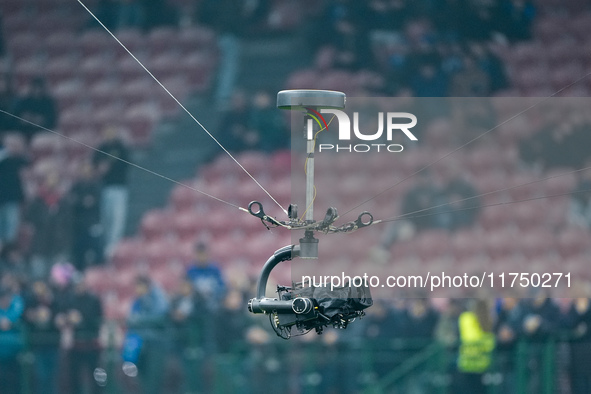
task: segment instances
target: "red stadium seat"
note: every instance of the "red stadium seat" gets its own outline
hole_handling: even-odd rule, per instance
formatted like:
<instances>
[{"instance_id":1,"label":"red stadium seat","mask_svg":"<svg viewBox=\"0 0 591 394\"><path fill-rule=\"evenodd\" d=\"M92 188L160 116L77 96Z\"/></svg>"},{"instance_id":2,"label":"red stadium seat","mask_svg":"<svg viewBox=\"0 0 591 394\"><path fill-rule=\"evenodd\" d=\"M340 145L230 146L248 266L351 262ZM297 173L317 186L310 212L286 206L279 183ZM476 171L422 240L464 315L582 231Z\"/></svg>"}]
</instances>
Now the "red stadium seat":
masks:
<instances>
[{"instance_id":1,"label":"red stadium seat","mask_svg":"<svg viewBox=\"0 0 591 394\"><path fill-rule=\"evenodd\" d=\"M145 241L150 241L157 240L167 235L172 229L172 223L173 219L171 214L167 211L161 210L152 210L144 213L140 226L140 231L142 236Z\"/></svg>"},{"instance_id":2,"label":"red stadium seat","mask_svg":"<svg viewBox=\"0 0 591 394\"><path fill-rule=\"evenodd\" d=\"M69 55L58 57L50 58L46 66L43 70L50 84L54 86L60 83L71 82L78 77L78 72L75 60Z\"/></svg>"},{"instance_id":3,"label":"red stadium seat","mask_svg":"<svg viewBox=\"0 0 591 394\"><path fill-rule=\"evenodd\" d=\"M40 40L37 34L29 30L23 30L18 33L8 37L8 47L12 55L18 60L25 58L29 58L39 53L41 49L42 40ZM30 24L30 18L26 18L28 23Z\"/></svg>"},{"instance_id":4,"label":"red stadium seat","mask_svg":"<svg viewBox=\"0 0 591 394\"><path fill-rule=\"evenodd\" d=\"M196 212L188 211L182 211L176 213L173 220L173 229L180 242L194 242L200 234L202 232L207 228L206 215L200 214Z\"/></svg>"},{"instance_id":5,"label":"red stadium seat","mask_svg":"<svg viewBox=\"0 0 591 394\"><path fill-rule=\"evenodd\" d=\"M180 30L177 40L177 42L180 46L182 52L192 52L203 49L213 50L216 46L215 35L213 31L207 28L199 26L193 26Z\"/></svg>"},{"instance_id":6,"label":"red stadium seat","mask_svg":"<svg viewBox=\"0 0 591 394\"><path fill-rule=\"evenodd\" d=\"M100 295L105 294L108 290L113 288L113 279L116 274L116 272L109 267L90 267L85 270L84 276L86 284L91 291L95 293Z\"/></svg>"},{"instance_id":7,"label":"red stadium seat","mask_svg":"<svg viewBox=\"0 0 591 394\"><path fill-rule=\"evenodd\" d=\"M213 75L212 70L215 63L212 60L212 56L206 53L199 52L187 56L183 56L180 60L181 64L180 65L192 88L199 91L203 91L208 88Z\"/></svg>"},{"instance_id":8,"label":"red stadium seat","mask_svg":"<svg viewBox=\"0 0 591 394\"><path fill-rule=\"evenodd\" d=\"M184 186L178 185L175 186L170 195L170 202L174 210L181 212L191 211L194 209L198 199L197 193L190 189Z\"/></svg>"},{"instance_id":9,"label":"red stadium seat","mask_svg":"<svg viewBox=\"0 0 591 394\"><path fill-rule=\"evenodd\" d=\"M153 107L148 105L140 105L142 104L129 108L123 116L123 124L127 129L133 145L137 147L144 147L148 145L151 139L151 134L157 120L158 115Z\"/></svg>"},{"instance_id":10,"label":"red stadium seat","mask_svg":"<svg viewBox=\"0 0 591 394\"><path fill-rule=\"evenodd\" d=\"M152 53L156 54L165 52L171 48L171 43L178 41L179 33L177 29L170 27L158 27L150 31L147 38L148 43L147 43Z\"/></svg>"},{"instance_id":11,"label":"red stadium seat","mask_svg":"<svg viewBox=\"0 0 591 394\"><path fill-rule=\"evenodd\" d=\"M57 101L58 105L61 110L72 108L74 111L76 106L77 107L81 100L83 100L85 91L84 87L81 83L76 80L67 80L60 83L56 83L52 91L53 95Z\"/></svg>"},{"instance_id":12,"label":"red stadium seat","mask_svg":"<svg viewBox=\"0 0 591 394\"><path fill-rule=\"evenodd\" d=\"M128 50L135 55L140 53L145 54L148 50L147 41L139 29L129 28L119 29L116 33L117 38L123 43ZM117 52L121 62L127 59L133 60L127 52L117 43L113 40L112 46Z\"/></svg>"},{"instance_id":13,"label":"red stadium seat","mask_svg":"<svg viewBox=\"0 0 591 394\"><path fill-rule=\"evenodd\" d=\"M563 258L569 258L589 251L590 246L591 234L587 231L583 229L575 227L569 227L560 233L558 240L558 246L560 253Z\"/></svg>"},{"instance_id":14,"label":"red stadium seat","mask_svg":"<svg viewBox=\"0 0 591 394\"><path fill-rule=\"evenodd\" d=\"M106 32L101 29L93 29L85 32L81 35L78 41L79 49L83 56L93 56L114 51L115 47L118 46L117 42Z\"/></svg>"},{"instance_id":15,"label":"red stadium seat","mask_svg":"<svg viewBox=\"0 0 591 394\"><path fill-rule=\"evenodd\" d=\"M80 73L86 84L92 84L104 79L113 74L114 72L112 68L105 65L112 63L113 59L109 57L102 54L98 54L100 55L91 56L84 58L84 59L79 66Z\"/></svg>"},{"instance_id":16,"label":"red stadium seat","mask_svg":"<svg viewBox=\"0 0 591 394\"><path fill-rule=\"evenodd\" d=\"M117 267L122 267L134 265L142 261L144 250L144 245L137 239L127 239L118 243L116 247L111 260L113 264Z\"/></svg>"},{"instance_id":17,"label":"red stadium seat","mask_svg":"<svg viewBox=\"0 0 591 394\"><path fill-rule=\"evenodd\" d=\"M76 51L75 42L76 44L77 35L73 31L67 30L59 30L61 31L50 32L43 41L44 46L49 58L54 58L64 56L72 56Z\"/></svg>"},{"instance_id":18,"label":"red stadium seat","mask_svg":"<svg viewBox=\"0 0 591 394\"><path fill-rule=\"evenodd\" d=\"M64 146L64 139L57 135L47 132L42 132L36 134L32 139L30 144L31 154L34 160L36 160L53 157L60 157L62 150Z\"/></svg>"}]
</instances>

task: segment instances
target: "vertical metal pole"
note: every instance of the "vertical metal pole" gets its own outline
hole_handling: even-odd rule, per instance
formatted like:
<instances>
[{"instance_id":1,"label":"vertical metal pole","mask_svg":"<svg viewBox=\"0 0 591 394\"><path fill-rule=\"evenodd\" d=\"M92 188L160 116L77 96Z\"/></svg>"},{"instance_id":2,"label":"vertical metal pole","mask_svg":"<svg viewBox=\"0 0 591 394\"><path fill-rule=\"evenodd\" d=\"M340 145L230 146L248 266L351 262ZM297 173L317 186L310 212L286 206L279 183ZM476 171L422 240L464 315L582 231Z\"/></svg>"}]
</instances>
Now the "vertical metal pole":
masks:
<instances>
[{"instance_id":1,"label":"vertical metal pole","mask_svg":"<svg viewBox=\"0 0 591 394\"><path fill-rule=\"evenodd\" d=\"M314 211L313 211L314 195L314 134L312 118L306 114L304 121L305 126L304 137L307 142L307 147L306 151L307 156L306 167L306 196L305 219L306 223L314 223ZM300 239L300 257L306 259L318 259L318 239L314 238L312 230L306 230L303 238Z\"/></svg>"},{"instance_id":2,"label":"vertical metal pole","mask_svg":"<svg viewBox=\"0 0 591 394\"><path fill-rule=\"evenodd\" d=\"M307 150L306 180L306 213L305 217L306 221L310 223L314 221L313 207L314 199L314 136L313 124L312 119L308 116L306 116L306 128Z\"/></svg>"}]
</instances>

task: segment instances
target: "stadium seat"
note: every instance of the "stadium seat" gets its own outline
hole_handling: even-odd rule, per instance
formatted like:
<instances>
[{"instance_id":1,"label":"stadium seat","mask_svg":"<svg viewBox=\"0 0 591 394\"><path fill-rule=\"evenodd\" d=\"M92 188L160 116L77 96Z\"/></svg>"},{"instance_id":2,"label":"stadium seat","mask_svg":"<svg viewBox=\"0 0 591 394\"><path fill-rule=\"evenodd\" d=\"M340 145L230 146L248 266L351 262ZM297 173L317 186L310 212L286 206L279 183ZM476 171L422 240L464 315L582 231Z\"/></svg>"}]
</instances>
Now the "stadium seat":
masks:
<instances>
[{"instance_id":1,"label":"stadium seat","mask_svg":"<svg viewBox=\"0 0 591 394\"><path fill-rule=\"evenodd\" d=\"M211 30L205 27L199 26L192 26L180 30L177 39L177 43L179 44L180 48L183 53L192 52L203 49L210 50L214 50L216 46L215 38L215 33Z\"/></svg>"},{"instance_id":2,"label":"stadium seat","mask_svg":"<svg viewBox=\"0 0 591 394\"><path fill-rule=\"evenodd\" d=\"M78 110L76 108L81 101L83 101L85 89L83 84L76 80L67 79L63 82L60 82L55 84L52 90L52 93L56 100L60 110L69 110L67 109Z\"/></svg>"},{"instance_id":3,"label":"stadium seat","mask_svg":"<svg viewBox=\"0 0 591 394\"><path fill-rule=\"evenodd\" d=\"M60 30L58 31L51 31L43 41L44 48L48 57L53 58L65 56L73 56L76 52L76 43L77 35L73 31L67 30Z\"/></svg>"},{"instance_id":4,"label":"stadium seat","mask_svg":"<svg viewBox=\"0 0 591 394\"><path fill-rule=\"evenodd\" d=\"M139 104L128 108L123 116L123 125L128 131L132 144L136 147L145 147L150 143L152 131L158 118L157 112L152 105Z\"/></svg>"},{"instance_id":5,"label":"stadium seat","mask_svg":"<svg viewBox=\"0 0 591 394\"><path fill-rule=\"evenodd\" d=\"M132 53L137 56L140 56L140 60L145 60L146 55L149 51L145 38L139 29L129 28L116 30L116 36L125 46ZM129 54L118 43L113 40L111 45L115 50L119 59L118 62L126 61L126 59L133 60ZM136 66L140 66L136 62Z\"/></svg>"},{"instance_id":6,"label":"stadium seat","mask_svg":"<svg viewBox=\"0 0 591 394\"><path fill-rule=\"evenodd\" d=\"M42 43L37 34L29 30L22 30L16 34L9 36L7 41L8 47L13 56L18 60L25 58L29 58L40 53ZM30 19L28 17L26 22L30 23Z\"/></svg>"},{"instance_id":7,"label":"stadium seat","mask_svg":"<svg viewBox=\"0 0 591 394\"><path fill-rule=\"evenodd\" d=\"M54 157L60 157L64 146L64 139L57 135L47 132L42 132L35 134L31 141L30 145L31 155L34 161Z\"/></svg>"},{"instance_id":8,"label":"stadium seat","mask_svg":"<svg viewBox=\"0 0 591 394\"><path fill-rule=\"evenodd\" d=\"M141 243L138 239L126 239L119 242L116 246L111 261L117 268L135 265L141 261L143 256L144 250L145 245Z\"/></svg>"},{"instance_id":9,"label":"stadium seat","mask_svg":"<svg viewBox=\"0 0 591 394\"><path fill-rule=\"evenodd\" d=\"M68 82L73 82L79 77L79 71L77 67L75 67L75 59L70 54L58 57L52 57L48 60L47 64L43 70L44 74L51 85L54 86L61 83Z\"/></svg>"},{"instance_id":10,"label":"stadium seat","mask_svg":"<svg viewBox=\"0 0 591 394\"><path fill-rule=\"evenodd\" d=\"M172 42L177 42L179 34L178 30L172 27L156 27L149 32L147 38L147 44L149 47L151 52L157 54L165 52L170 49Z\"/></svg>"},{"instance_id":11,"label":"stadium seat","mask_svg":"<svg viewBox=\"0 0 591 394\"><path fill-rule=\"evenodd\" d=\"M181 242L194 242L202 231L207 228L206 215L200 214L196 212L186 211L176 212L173 221L173 228L177 238Z\"/></svg>"},{"instance_id":12,"label":"stadium seat","mask_svg":"<svg viewBox=\"0 0 591 394\"><path fill-rule=\"evenodd\" d=\"M180 60L180 66L189 82L191 87L196 90L202 92L208 88L213 75L212 69L215 64L215 60L212 60L212 56L202 52L194 53L188 56L183 56Z\"/></svg>"},{"instance_id":13,"label":"stadium seat","mask_svg":"<svg viewBox=\"0 0 591 394\"><path fill-rule=\"evenodd\" d=\"M90 85L105 79L114 73L114 70L110 67L105 66L113 61L111 58L102 54L92 56L88 56L83 59L79 66L79 70L85 84Z\"/></svg>"},{"instance_id":14,"label":"stadium seat","mask_svg":"<svg viewBox=\"0 0 591 394\"><path fill-rule=\"evenodd\" d=\"M78 48L83 57L91 57L99 55L103 55L110 52L114 52L114 48L119 44L106 32L101 29L92 29L84 32L78 39Z\"/></svg>"},{"instance_id":15,"label":"stadium seat","mask_svg":"<svg viewBox=\"0 0 591 394\"><path fill-rule=\"evenodd\" d=\"M160 209L155 209L145 213L142 218L140 226L140 232L144 241L148 242L157 240L169 234L172 229L172 223L173 219L170 212Z\"/></svg>"},{"instance_id":16,"label":"stadium seat","mask_svg":"<svg viewBox=\"0 0 591 394\"><path fill-rule=\"evenodd\" d=\"M572 257L589 251L591 235L589 232L584 229L575 227L568 227L559 234L558 241L558 248L560 253L563 258L567 259Z\"/></svg>"}]
</instances>

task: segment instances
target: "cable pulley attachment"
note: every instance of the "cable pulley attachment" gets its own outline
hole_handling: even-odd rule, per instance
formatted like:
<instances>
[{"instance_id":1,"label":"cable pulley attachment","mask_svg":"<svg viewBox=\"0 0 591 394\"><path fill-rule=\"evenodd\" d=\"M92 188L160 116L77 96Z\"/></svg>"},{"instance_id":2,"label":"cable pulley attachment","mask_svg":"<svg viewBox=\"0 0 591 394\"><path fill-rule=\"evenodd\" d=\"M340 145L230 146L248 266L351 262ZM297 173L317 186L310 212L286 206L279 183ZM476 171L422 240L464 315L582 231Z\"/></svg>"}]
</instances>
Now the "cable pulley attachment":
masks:
<instances>
[{"instance_id":1,"label":"cable pulley attachment","mask_svg":"<svg viewBox=\"0 0 591 394\"><path fill-rule=\"evenodd\" d=\"M333 224L339 217L337 209L333 207L328 208L323 220L319 222L309 222L297 218L297 205L291 204L289 208L289 220L285 221L281 221L271 216L265 214L262 203L258 201L252 201L248 206L248 212L252 215L260 219L267 229L274 227L283 227L292 230L301 230L321 232L326 234L331 233L341 233L352 232L365 227L382 222L379 220L375 220L372 214L366 211L362 212L355 221L348 222L340 226L334 226Z\"/></svg>"}]
</instances>

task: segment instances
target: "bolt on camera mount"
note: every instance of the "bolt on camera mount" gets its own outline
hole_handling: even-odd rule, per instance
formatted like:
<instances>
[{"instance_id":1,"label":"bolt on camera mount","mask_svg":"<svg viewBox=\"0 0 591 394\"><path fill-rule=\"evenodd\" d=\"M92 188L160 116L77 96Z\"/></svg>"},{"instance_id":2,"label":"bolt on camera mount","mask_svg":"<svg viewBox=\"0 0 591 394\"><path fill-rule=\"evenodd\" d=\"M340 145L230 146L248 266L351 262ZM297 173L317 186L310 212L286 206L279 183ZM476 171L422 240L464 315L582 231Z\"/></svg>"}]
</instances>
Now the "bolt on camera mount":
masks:
<instances>
[{"instance_id":1,"label":"bolt on camera mount","mask_svg":"<svg viewBox=\"0 0 591 394\"><path fill-rule=\"evenodd\" d=\"M318 111L325 109L344 109L346 98L345 93L326 90L283 90L277 94L277 105L279 109L304 112L304 138L306 142L306 158L305 203L306 208L303 218L298 218L297 205L290 204L287 221L280 221L265 214L261 203L257 201L251 202L248 207L249 212L260 219L266 227L273 226L283 227L292 230L304 230L304 236L299 239L299 245L288 245L276 251L265 263L258 280L256 297L248 301L248 310L253 313L269 315L270 322L277 335L285 339L291 337L291 329L295 326L299 333L303 334L313 329L320 334L325 326L332 326L345 329L350 322L364 315L363 310L373 304L368 288L357 288L349 286L336 289L315 288L302 283L291 285L293 287L277 286L278 298L268 298L265 293L270 273L279 263L297 258L308 259L318 259L318 239L313 236L315 231L326 233L349 232L377 223L369 212L364 212L359 215L358 219L338 227L332 224L339 218L336 208L330 207L322 221L318 222L314 221L314 154L315 146L314 119L322 129L318 116L323 119L325 129L329 127Z\"/></svg>"}]
</instances>

